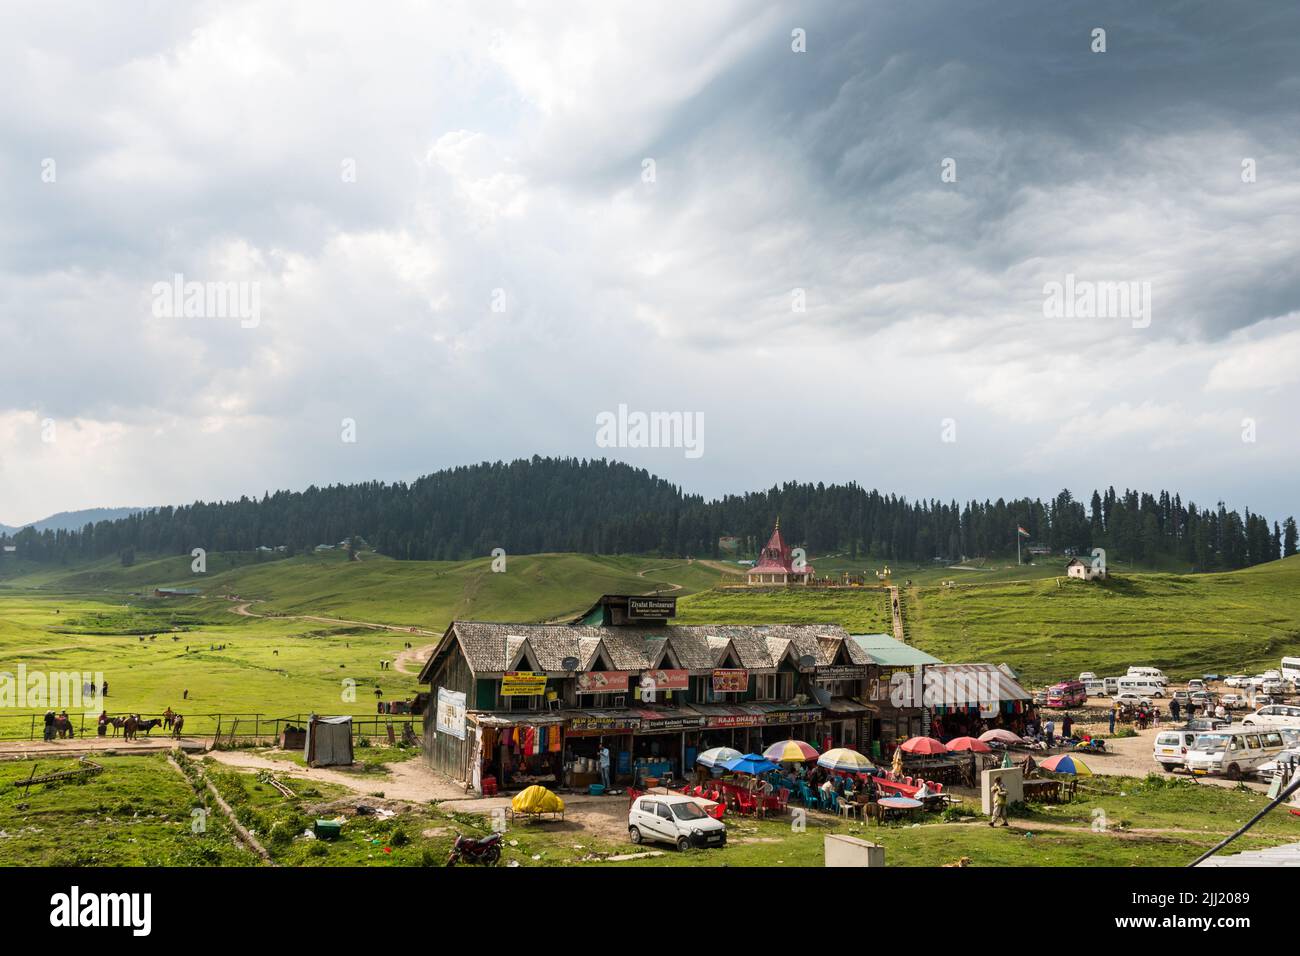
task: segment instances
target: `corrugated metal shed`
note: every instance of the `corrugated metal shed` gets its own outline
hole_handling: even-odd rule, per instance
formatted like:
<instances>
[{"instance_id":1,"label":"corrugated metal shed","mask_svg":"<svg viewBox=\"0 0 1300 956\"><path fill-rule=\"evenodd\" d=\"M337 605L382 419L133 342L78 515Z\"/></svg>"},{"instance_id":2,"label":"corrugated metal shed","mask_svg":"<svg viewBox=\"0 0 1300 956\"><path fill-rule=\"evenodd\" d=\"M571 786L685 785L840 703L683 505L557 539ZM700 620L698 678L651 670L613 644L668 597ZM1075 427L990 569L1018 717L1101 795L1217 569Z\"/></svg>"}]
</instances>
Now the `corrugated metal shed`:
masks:
<instances>
[{"instance_id":1,"label":"corrugated metal shed","mask_svg":"<svg viewBox=\"0 0 1300 956\"><path fill-rule=\"evenodd\" d=\"M850 636L851 642L870 658L870 661L880 666L901 666L934 665L942 664L941 660L921 650L885 634L856 634Z\"/></svg>"}]
</instances>

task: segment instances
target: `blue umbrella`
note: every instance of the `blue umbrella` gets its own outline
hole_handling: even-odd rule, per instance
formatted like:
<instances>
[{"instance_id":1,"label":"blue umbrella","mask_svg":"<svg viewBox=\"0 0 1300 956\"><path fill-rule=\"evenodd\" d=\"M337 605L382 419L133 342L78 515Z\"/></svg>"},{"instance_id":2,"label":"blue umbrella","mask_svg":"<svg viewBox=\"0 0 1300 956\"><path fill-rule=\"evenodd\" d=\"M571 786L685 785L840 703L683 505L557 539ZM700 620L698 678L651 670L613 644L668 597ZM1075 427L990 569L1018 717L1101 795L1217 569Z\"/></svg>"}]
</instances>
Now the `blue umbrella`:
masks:
<instances>
[{"instance_id":1,"label":"blue umbrella","mask_svg":"<svg viewBox=\"0 0 1300 956\"><path fill-rule=\"evenodd\" d=\"M758 775L778 769L776 764L759 754L749 753L722 764L726 769L731 771L753 775Z\"/></svg>"}]
</instances>

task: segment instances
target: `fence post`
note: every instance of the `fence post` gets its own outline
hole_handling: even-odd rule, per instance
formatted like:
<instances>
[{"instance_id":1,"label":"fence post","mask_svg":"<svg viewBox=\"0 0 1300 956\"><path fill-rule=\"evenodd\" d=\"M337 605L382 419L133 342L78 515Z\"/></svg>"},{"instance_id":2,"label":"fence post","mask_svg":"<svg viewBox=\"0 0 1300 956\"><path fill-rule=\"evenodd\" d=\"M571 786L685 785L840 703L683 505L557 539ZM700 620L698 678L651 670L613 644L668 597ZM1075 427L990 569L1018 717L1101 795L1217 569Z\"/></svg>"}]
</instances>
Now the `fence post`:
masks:
<instances>
[{"instance_id":1,"label":"fence post","mask_svg":"<svg viewBox=\"0 0 1300 956\"><path fill-rule=\"evenodd\" d=\"M255 716L255 730L254 737L255 741L260 741L260 713Z\"/></svg>"},{"instance_id":2,"label":"fence post","mask_svg":"<svg viewBox=\"0 0 1300 956\"><path fill-rule=\"evenodd\" d=\"M31 717L31 723L29 737L30 741L35 739L35 726L36 718L34 714Z\"/></svg>"}]
</instances>

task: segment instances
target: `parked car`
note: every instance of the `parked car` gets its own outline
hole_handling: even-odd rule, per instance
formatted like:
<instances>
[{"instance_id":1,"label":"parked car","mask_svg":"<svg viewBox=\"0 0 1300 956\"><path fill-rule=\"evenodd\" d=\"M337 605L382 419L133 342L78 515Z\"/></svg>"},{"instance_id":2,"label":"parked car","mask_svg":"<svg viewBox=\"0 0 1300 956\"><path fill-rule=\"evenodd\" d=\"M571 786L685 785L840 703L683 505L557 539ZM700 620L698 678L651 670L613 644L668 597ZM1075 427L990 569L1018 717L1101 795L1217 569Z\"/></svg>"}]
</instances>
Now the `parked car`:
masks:
<instances>
[{"instance_id":1,"label":"parked car","mask_svg":"<svg viewBox=\"0 0 1300 956\"><path fill-rule=\"evenodd\" d=\"M1277 679L1265 679L1259 688L1265 695L1280 695L1284 693L1286 688L1283 682Z\"/></svg>"},{"instance_id":2,"label":"parked car","mask_svg":"<svg viewBox=\"0 0 1300 956\"><path fill-rule=\"evenodd\" d=\"M1212 774L1237 779L1253 774L1258 767L1276 757L1286 746L1282 734L1275 730L1231 726L1199 734L1186 756L1186 768L1193 774Z\"/></svg>"},{"instance_id":3,"label":"parked car","mask_svg":"<svg viewBox=\"0 0 1300 956\"><path fill-rule=\"evenodd\" d=\"M1197 731L1179 730L1165 730L1157 734L1153 746L1153 756L1165 772L1173 772L1177 769L1185 767L1187 753L1193 746L1198 735Z\"/></svg>"},{"instance_id":4,"label":"parked car","mask_svg":"<svg viewBox=\"0 0 1300 956\"><path fill-rule=\"evenodd\" d=\"M1097 680L1096 674L1089 671L1079 673L1078 680L1085 683L1093 680Z\"/></svg>"},{"instance_id":5,"label":"parked car","mask_svg":"<svg viewBox=\"0 0 1300 956\"><path fill-rule=\"evenodd\" d=\"M1231 722L1227 719L1214 717L1199 717L1185 722L1185 729L1202 732L1212 731L1224 727L1229 726Z\"/></svg>"},{"instance_id":6,"label":"parked car","mask_svg":"<svg viewBox=\"0 0 1300 956\"><path fill-rule=\"evenodd\" d=\"M1249 706L1244 695L1236 693L1226 693L1221 696L1220 702L1226 709L1241 709Z\"/></svg>"},{"instance_id":7,"label":"parked car","mask_svg":"<svg viewBox=\"0 0 1300 956\"><path fill-rule=\"evenodd\" d=\"M681 795L649 795L636 798L629 811L628 830L631 843L638 844L648 840L675 844L683 852L693 847L720 847L726 844L726 827L724 823L707 815L695 799Z\"/></svg>"},{"instance_id":8,"label":"parked car","mask_svg":"<svg viewBox=\"0 0 1300 956\"><path fill-rule=\"evenodd\" d=\"M1188 680L1187 689L1188 693L1194 693L1198 692L1203 693L1208 690L1204 681L1199 679Z\"/></svg>"},{"instance_id":9,"label":"parked car","mask_svg":"<svg viewBox=\"0 0 1300 956\"><path fill-rule=\"evenodd\" d=\"M1222 676L1216 673L1204 674L1201 679L1206 682L1217 682L1223 679Z\"/></svg>"},{"instance_id":10,"label":"parked car","mask_svg":"<svg viewBox=\"0 0 1300 956\"><path fill-rule=\"evenodd\" d=\"M1186 691L1175 691L1171 696L1171 700L1178 700L1181 705L1185 705L1190 699L1190 694Z\"/></svg>"},{"instance_id":11,"label":"parked car","mask_svg":"<svg viewBox=\"0 0 1300 956\"><path fill-rule=\"evenodd\" d=\"M1226 678L1224 681L1225 686L1237 688L1244 688L1250 686L1249 679L1246 675L1233 675Z\"/></svg>"},{"instance_id":12,"label":"parked car","mask_svg":"<svg viewBox=\"0 0 1300 956\"><path fill-rule=\"evenodd\" d=\"M1244 716L1241 720L1242 726L1293 727L1300 727L1300 706L1277 704L1270 704L1261 707L1251 714Z\"/></svg>"}]
</instances>

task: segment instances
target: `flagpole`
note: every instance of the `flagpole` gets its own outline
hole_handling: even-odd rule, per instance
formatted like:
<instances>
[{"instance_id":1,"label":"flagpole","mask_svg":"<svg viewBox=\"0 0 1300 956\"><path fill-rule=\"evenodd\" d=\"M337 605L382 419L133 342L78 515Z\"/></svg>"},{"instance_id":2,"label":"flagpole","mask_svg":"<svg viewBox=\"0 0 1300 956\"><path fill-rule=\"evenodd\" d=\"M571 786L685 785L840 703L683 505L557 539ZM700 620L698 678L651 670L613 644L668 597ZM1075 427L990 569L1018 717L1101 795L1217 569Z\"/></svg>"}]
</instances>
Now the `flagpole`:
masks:
<instances>
[{"instance_id":1,"label":"flagpole","mask_svg":"<svg viewBox=\"0 0 1300 956\"><path fill-rule=\"evenodd\" d=\"M1018 566L1021 566L1021 556L1020 539L1021 535L1019 526L1017 526L1016 541L1017 539L1017 550Z\"/></svg>"}]
</instances>

